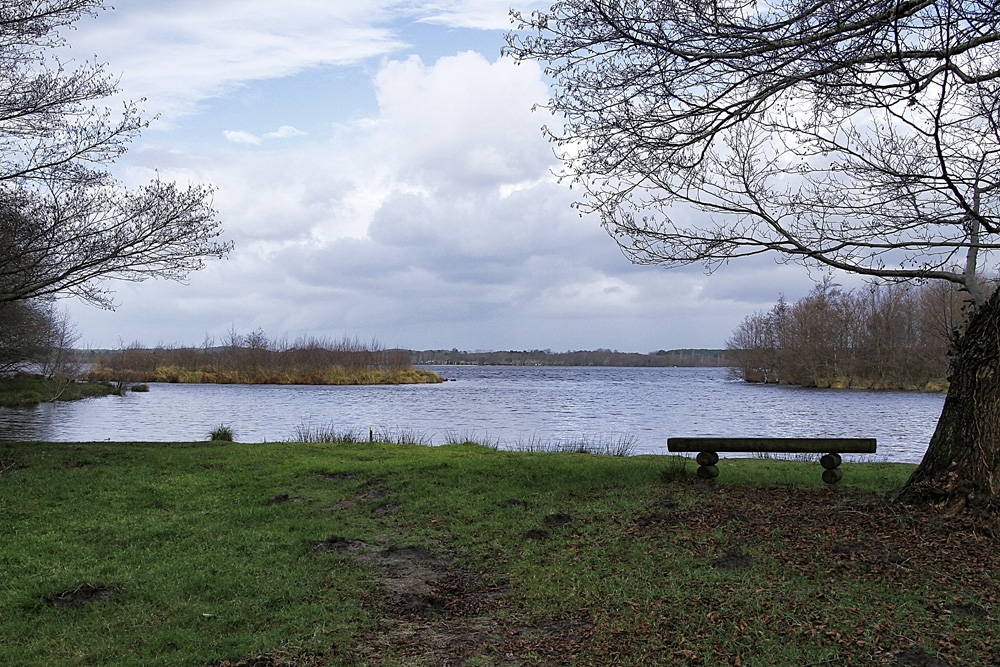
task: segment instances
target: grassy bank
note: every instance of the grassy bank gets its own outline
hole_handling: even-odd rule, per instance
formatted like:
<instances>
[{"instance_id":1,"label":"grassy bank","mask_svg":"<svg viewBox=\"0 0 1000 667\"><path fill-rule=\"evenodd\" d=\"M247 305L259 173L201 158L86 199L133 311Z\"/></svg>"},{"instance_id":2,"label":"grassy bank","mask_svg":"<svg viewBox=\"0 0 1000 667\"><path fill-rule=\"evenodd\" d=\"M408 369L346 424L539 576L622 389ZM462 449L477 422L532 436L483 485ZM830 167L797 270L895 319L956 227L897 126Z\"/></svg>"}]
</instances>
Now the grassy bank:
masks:
<instances>
[{"instance_id":1,"label":"grassy bank","mask_svg":"<svg viewBox=\"0 0 1000 667\"><path fill-rule=\"evenodd\" d=\"M65 401L79 400L85 398L106 396L115 392L114 386L104 382L76 382L67 384L66 382L41 378L17 376L19 377L0 377L0 406L9 407L19 407L36 405L44 401L60 400Z\"/></svg>"},{"instance_id":2,"label":"grassy bank","mask_svg":"<svg viewBox=\"0 0 1000 667\"><path fill-rule=\"evenodd\" d=\"M883 494L904 481L912 466L880 463L844 464L845 480L836 490L822 487L817 464L767 460L725 460L715 485L694 479L694 465L672 457L500 452L470 444L440 447L352 445L212 443L112 444L0 443L0 559L6 579L0 590L0 664L23 665L531 665L817 665L992 664L1000 651L997 623L1000 568L997 518L936 516L888 504Z\"/></svg>"}]
</instances>

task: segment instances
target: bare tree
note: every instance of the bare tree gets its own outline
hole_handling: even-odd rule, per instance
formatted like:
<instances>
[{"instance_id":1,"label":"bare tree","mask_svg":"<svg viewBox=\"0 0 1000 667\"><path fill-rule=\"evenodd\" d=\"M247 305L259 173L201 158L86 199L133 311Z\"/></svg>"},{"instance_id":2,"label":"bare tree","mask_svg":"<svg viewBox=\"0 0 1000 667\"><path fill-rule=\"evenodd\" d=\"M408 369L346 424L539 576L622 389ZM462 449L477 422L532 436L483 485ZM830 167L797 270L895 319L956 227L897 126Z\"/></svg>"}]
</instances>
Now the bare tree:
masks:
<instances>
[{"instance_id":1,"label":"bare tree","mask_svg":"<svg viewBox=\"0 0 1000 667\"><path fill-rule=\"evenodd\" d=\"M22 301L10 303L0 303L0 373L10 373L43 363L50 350L50 341L52 330L51 310L47 304Z\"/></svg>"},{"instance_id":2,"label":"bare tree","mask_svg":"<svg viewBox=\"0 0 1000 667\"><path fill-rule=\"evenodd\" d=\"M733 259L764 254L888 280L944 280L966 289L975 307L957 344L948 399L925 457L903 492L911 500L936 499L959 504L997 498L1000 490L1000 299L983 292L976 273L993 268L991 255L1000 245L1000 104L1000 8L981 0L778 0L764 4L748 0L560 0L547 12L515 16L520 30L509 35L509 52L518 58L543 60L555 90L549 107L561 116L563 127L549 131L572 178L584 188L581 210L595 213L633 262L672 265L703 263L710 269Z\"/></svg>"},{"instance_id":3,"label":"bare tree","mask_svg":"<svg viewBox=\"0 0 1000 667\"><path fill-rule=\"evenodd\" d=\"M108 168L146 124L134 102L127 103L119 116L94 103L118 93L116 80L98 64L83 64L71 69L54 55L64 43L62 33L74 23L103 9L103 0L0 0L0 302L70 294L109 308L111 301L105 279L141 280L151 277L182 279L209 258L223 256L231 246L218 241L221 229L211 205L211 188L197 185L184 188L157 180L136 190L128 190L113 178Z\"/></svg>"}]
</instances>

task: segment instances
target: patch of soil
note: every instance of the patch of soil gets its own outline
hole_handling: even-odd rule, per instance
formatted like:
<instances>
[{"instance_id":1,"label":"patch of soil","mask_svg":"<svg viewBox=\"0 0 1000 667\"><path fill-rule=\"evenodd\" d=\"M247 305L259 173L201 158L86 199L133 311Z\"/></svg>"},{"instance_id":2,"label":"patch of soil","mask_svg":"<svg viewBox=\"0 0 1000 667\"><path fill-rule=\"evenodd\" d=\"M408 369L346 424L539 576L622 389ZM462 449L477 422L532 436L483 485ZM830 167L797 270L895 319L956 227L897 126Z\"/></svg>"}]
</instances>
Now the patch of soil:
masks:
<instances>
[{"instance_id":1,"label":"patch of soil","mask_svg":"<svg viewBox=\"0 0 1000 667\"><path fill-rule=\"evenodd\" d=\"M898 665L909 667L952 667L949 663L937 657L931 655L919 649L912 649L896 655Z\"/></svg>"},{"instance_id":2,"label":"patch of soil","mask_svg":"<svg viewBox=\"0 0 1000 667\"><path fill-rule=\"evenodd\" d=\"M209 667L320 667L327 664L322 656L299 653L271 652L237 660L225 660Z\"/></svg>"},{"instance_id":3,"label":"patch of soil","mask_svg":"<svg viewBox=\"0 0 1000 667\"><path fill-rule=\"evenodd\" d=\"M850 541L834 545L831 549L832 553L837 556L847 556L851 561L870 562L876 561L895 566L901 566L906 562L907 558L900 554L873 548L872 545L857 541Z\"/></svg>"},{"instance_id":4,"label":"patch of soil","mask_svg":"<svg viewBox=\"0 0 1000 667\"><path fill-rule=\"evenodd\" d=\"M389 649L403 657L405 664L420 665L514 664L509 660L494 660L505 638L493 615L509 590L506 586L493 583L481 573L462 568L450 555L417 545L378 548L363 541L333 536L313 544L316 549L351 554L360 561L377 566L383 572L381 598L385 613L376 637L358 637L357 654L378 665L382 652Z\"/></svg>"},{"instance_id":5,"label":"patch of soil","mask_svg":"<svg viewBox=\"0 0 1000 667\"><path fill-rule=\"evenodd\" d=\"M354 508L357 503L356 500L350 499L345 499L335 503L331 506L331 510L338 511L348 510Z\"/></svg>"},{"instance_id":6,"label":"patch of soil","mask_svg":"<svg viewBox=\"0 0 1000 667\"><path fill-rule=\"evenodd\" d=\"M555 513L544 517L543 522L546 525L550 527L562 527L573 523L573 517L564 513Z\"/></svg>"},{"instance_id":7,"label":"patch of soil","mask_svg":"<svg viewBox=\"0 0 1000 667\"><path fill-rule=\"evenodd\" d=\"M735 551L727 551L721 556L713 560L710 564L715 568L727 570L736 570L750 568L754 563L754 559L748 555Z\"/></svg>"},{"instance_id":8,"label":"patch of soil","mask_svg":"<svg viewBox=\"0 0 1000 667\"><path fill-rule=\"evenodd\" d=\"M536 528L528 530L525 534L524 537L529 540L543 540L548 539L549 535L547 531L540 529Z\"/></svg>"},{"instance_id":9,"label":"patch of soil","mask_svg":"<svg viewBox=\"0 0 1000 667\"><path fill-rule=\"evenodd\" d=\"M267 503L269 506L280 505L288 503L297 503L302 502L302 498L294 498L290 497L288 493L283 493L277 495Z\"/></svg>"},{"instance_id":10,"label":"patch of soil","mask_svg":"<svg viewBox=\"0 0 1000 667\"><path fill-rule=\"evenodd\" d=\"M579 653L590 637L593 625L589 620L575 618L550 618L543 619L534 625L517 627L508 631L508 642L504 648L504 659L513 664L521 664L519 656L529 654L536 656L544 656L544 665L571 665L574 656ZM537 658L533 658L528 664L539 664Z\"/></svg>"},{"instance_id":11,"label":"patch of soil","mask_svg":"<svg viewBox=\"0 0 1000 667\"><path fill-rule=\"evenodd\" d=\"M986 618L988 615L988 611L978 604L949 604L943 605L942 609L947 612L959 617L974 618Z\"/></svg>"},{"instance_id":12,"label":"patch of soil","mask_svg":"<svg viewBox=\"0 0 1000 667\"><path fill-rule=\"evenodd\" d=\"M380 500L385 498L392 494L392 490L388 487L383 485L378 485L370 486L366 485L361 488L365 489L359 494L359 498L367 500Z\"/></svg>"},{"instance_id":13,"label":"patch of soil","mask_svg":"<svg viewBox=\"0 0 1000 667\"><path fill-rule=\"evenodd\" d=\"M659 524L666 523L672 518L663 514L652 514L650 515L640 516L635 522L638 527L645 527L654 524Z\"/></svg>"},{"instance_id":14,"label":"patch of soil","mask_svg":"<svg viewBox=\"0 0 1000 667\"><path fill-rule=\"evenodd\" d=\"M450 562L449 558L436 554L425 547L417 546L402 547L392 546L376 553L374 559L380 565L386 568L391 572L397 570L406 570L412 568L439 568L447 566Z\"/></svg>"},{"instance_id":15,"label":"patch of soil","mask_svg":"<svg viewBox=\"0 0 1000 667\"><path fill-rule=\"evenodd\" d=\"M355 472L340 472L338 473L325 473L321 475L321 480L329 482L333 482L356 481L358 476Z\"/></svg>"},{"instance_id":16,"label":"patch of soil","mask_svg":"<svg viewBox=\"0 0 1000 667\"><path fill-rule=\"evenodd\" d=\"M263 654L243 660L235 661L226 660L218 664L218 667L276 667L284 663L278 662L279 659L267 654Z\"/></svg>"},{"instance_id":17,"label":"patch of soil","mask_svg":"<svg viewBox=\"0 0 1000 667\"><path fill-rule=\"evenodd\" d=\"M512 498L503 502L498 505L502 508L527 508L528 504L524 501L516 498Z\"/></svg>"},{"instance_id":18,"label":"patch of soil","mask_svg":"<svg viewBox=\"0 0 1000 667\"><path fill-rule=\"evenodd\" d=\"M351 553L369 550L373 547L365 541L351 539L336 535L332 535L324 540L320 540L311 542L311 546L316 550L320 552L328 552Z\"/></svg>"},{"instance_id":19,"label":"patch of soil","mask_svg":"<svg viewBox=\"0 0 1000 667\"><path fill-rule=\"evenodd\" d=\"M868 549L865 543L857 541L850 541L845 543L837 544L832 547L832 552L837 555L852 555L864 552Z\"/></svg>"},{"instance_id":20,"label":"patch of soil","mask_svg":"<svg viewBox=\"0 0 1000 667\"><path fill-rule=\"evenodd\" d=\"M119 588L107 586L96 586L88 584L74 590L65 592L54 596L45 598L45 603L58 608L67 607L78 607L115 597L122 592Z\"/></svg>"},{"instance_id":21,"label":"patch of soil","mask_svg":"<svg viewBox=\"0 0 1000 667\"><path fill-rule=\"evenodd\" d=\"M380 514L389 514L394 512L398 510L402 507L401 503L395 502L391 502L379 506L373 509L372 513L377 515Z\"/></svg>"}]
</instances>

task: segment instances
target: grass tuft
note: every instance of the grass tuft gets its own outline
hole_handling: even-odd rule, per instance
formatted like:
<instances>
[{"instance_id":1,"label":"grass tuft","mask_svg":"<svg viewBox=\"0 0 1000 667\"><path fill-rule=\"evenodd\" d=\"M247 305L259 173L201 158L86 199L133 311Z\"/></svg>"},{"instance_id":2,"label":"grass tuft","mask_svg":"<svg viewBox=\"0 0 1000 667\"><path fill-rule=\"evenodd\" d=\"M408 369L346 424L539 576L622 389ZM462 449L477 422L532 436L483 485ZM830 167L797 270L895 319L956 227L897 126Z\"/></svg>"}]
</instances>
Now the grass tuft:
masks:
<instances>
[{"instance_id":1,"label":"grass tuft","mask_svg":"<svg viewBox=\"0 0 1000 667\"><path fill-rule=\"evenodd\" d=\"M209 441L234 442L234 430L229 426L224 424L220 424L211 431L209 437Z\"/></svg>"},{"instance_id":2,"label":"grass tuft","mask_svg":"<svg viewBox=\"0 0 1000 667\"><path fill-rule=\"evenodd\" d=\"M551 441L532 436L526 439L519 440L509 447L510 451L545 453L560 453L593 454L609 456L631 456L636 452L637 438L631 434L622 434L605 439L601 438L592 439L586 436Z\"/></svg>"},{"instance_id":3,"label":"grass tuft","mask_svg":"<svg viewBox=\"0 0 1000 667\"><path fill-rule=\"evenodd\" d=\"M300 443L333 444L350 444L368 442L370 438L370 434L357 429L338 430L333 425L317 426L303 424L297 426L290 441Z\"/></svg>"}]
</instances>

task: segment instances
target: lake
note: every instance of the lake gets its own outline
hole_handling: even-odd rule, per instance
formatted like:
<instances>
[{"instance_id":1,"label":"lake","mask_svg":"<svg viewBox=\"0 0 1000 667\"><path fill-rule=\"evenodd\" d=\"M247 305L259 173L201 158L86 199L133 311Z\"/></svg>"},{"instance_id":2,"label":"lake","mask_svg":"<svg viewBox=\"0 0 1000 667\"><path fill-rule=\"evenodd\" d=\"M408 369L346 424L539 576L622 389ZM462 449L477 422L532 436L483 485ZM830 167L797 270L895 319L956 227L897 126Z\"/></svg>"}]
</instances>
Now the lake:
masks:
<instances>
[{"instance_id":1,"label":"lake","mask_svg":"<svg viewBox=\"0 0 1000 667\"><path fill-rule=\"evenodd\" d=\"M667 436L722 436L877 437L880 457L899 462L918 462L923 455L943 405L944 395L903 392L808 389L788 386L754 385L727 379L727 368L660 368L427 366L451 381L435 385L369 386L313 386L150 384L150 392L67 403L47 403L34 408L0 408L0 440L85 441L198 441L220 424L231 426L239 442L264 442L292 440L301 426L367 433L369 426L392 433L409 433L435 445L457 439L486 440L511 448L531 443L569 444L581 440L597 444L624 438L634 443L634 453L665 453Z\"/></svg>"}]
</instances>

